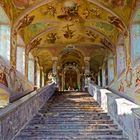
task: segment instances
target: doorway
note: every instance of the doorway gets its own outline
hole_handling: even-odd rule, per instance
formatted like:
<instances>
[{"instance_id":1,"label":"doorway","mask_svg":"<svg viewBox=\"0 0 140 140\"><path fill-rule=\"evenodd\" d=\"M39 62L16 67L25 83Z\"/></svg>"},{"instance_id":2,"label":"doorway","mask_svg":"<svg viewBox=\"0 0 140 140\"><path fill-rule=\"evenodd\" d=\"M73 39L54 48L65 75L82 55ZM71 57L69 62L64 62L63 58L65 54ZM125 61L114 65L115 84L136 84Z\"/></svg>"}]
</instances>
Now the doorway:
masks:
<instances>
[{"instance_id":1,"label":"doorway","mask_svg":"<svg viewBox=\"0 0 140 140\"><path fill-rule=\"evenodd\" d=\"M77 72L73 69L68 69L65 74L65 89L68 90L76 90L78 88L77 77Z\"/></svg>"}]
</instances>

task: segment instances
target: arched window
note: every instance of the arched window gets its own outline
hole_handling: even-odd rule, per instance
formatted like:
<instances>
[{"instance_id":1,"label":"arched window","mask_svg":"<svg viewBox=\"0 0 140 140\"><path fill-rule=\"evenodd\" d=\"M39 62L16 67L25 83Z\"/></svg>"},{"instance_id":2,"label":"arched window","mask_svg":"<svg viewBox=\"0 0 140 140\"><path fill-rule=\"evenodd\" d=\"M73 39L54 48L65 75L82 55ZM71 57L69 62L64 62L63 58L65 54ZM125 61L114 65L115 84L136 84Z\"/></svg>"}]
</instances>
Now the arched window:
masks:
<instances>
[{"instance_id":1,"label":"arched window","mask_svg":"<svg viewBox=\"0 0 140 140\"><path fill-rule=\"evenodd\" d=\"M16 68L20 73L24 75L25 73L25 45L21 37L18 35L17 38L17 46L16 61Z\"/></svg>"},{"instance_id":2,"label":"arched window","mask_svg":"<svg viewBox=\"0 0 140 140\"><path fill-rule=\"evenodd\" d=\"M16 67L18 71L24 75L25 73L25 48L21 47L22 46L17 46L17 52L16 63Z\"/></svg>"},{"instance_id":3,"label":"arched window","mask_svg":"<svg viewBox=\"0 0 140 140\"><path fill-rule=\"evenodd\" d=\"M44 85L44 79L45 77L44 72L42 72L42 88Z\"/></svg>"},{"instance_id":4,"label":"arched window","mask_svg":"<svg viewBox=\"0 0 140 140\"><path fill-rule=\"evenodd\" d=\"M38 63L37 66L37 87L40 88L40 68Z\"/></svg>"},{"instance_id":5,"label":"arched window","mask_svg":"<svg viewBox=\"0 0 140 140\"><path fill-rule=\"evenodd\" d=\"M28 65L28 79L33 85L34 83L34 71L35 73L34 66L35 68L34 63L34 58L32 54L30 53L29 52Z\"/></svg>"},{"instance_id":6,"label":"arched window","mask_svg":"<svg viewBox=\"0 0 140 140\"><path fill-rule=\"evenodd\" d=\"M132 26L131 31L131 51L132 61L133 63L138 61L140 58L140 10L138 10L135 15L134 17Z\"/></svg>"},{"instance_id":7,"label":"arched window","mask_svg":"<svg viewBox=\"0 0 140 140\"><path fill-rule=\"evenodd\" d=\"M10 26L10 22L5 12L1 6L0 8L0 56L5 59L3 60L7 60L8 64L10 61L10 34L11 30Z\"/></svg>"}]
</instances>

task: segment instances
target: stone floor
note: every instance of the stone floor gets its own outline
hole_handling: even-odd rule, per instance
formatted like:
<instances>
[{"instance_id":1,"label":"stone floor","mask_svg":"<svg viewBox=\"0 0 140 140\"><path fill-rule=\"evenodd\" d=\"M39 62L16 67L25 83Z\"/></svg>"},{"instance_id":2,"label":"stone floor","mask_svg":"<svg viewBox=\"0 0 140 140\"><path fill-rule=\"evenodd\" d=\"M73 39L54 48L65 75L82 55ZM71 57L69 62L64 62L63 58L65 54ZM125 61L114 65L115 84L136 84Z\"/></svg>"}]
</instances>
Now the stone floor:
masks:
<instances>
[{"instance_id":1,"label":"stone floor","mask_svg":"<svg viewBox=\"0 0 140 140\"><path fill-rule=\"evenodd\" d=\"M87 93L77 92L64 92L66 93L60 92L62 93L57 93L40 109L38 113L19 134L14 140L127 140L127 139L123 137L122 131L118 129L117 125L115 125L108 115L105 113L103 111L99 106L97 102Z\"/></svg>"}]
</instances>

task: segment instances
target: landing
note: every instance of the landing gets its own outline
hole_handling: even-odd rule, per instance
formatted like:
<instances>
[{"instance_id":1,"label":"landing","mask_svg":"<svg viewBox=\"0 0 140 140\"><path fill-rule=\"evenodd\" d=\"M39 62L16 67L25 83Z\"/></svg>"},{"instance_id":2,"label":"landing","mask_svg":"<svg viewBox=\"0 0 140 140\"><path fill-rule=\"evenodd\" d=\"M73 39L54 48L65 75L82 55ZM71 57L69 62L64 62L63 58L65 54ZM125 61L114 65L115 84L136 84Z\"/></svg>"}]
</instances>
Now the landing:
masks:
<instances>
[{"instance_id":1,"label":"landing","mask_svg":"<svg viewBox=\"0 0 140 140\"><path fill-rule=\"evenodd\" d=\"M117 126L113 124L113 122L107 114L103 112L103 111L99 106L97 102L87 93L73 92L66 92L64 93L57 93L50 99L48 103L42 107L38 113L29 123L20 133L15 139L16 140L123 140L122 131L118 130Z\"/></svg>"}]
</instances>

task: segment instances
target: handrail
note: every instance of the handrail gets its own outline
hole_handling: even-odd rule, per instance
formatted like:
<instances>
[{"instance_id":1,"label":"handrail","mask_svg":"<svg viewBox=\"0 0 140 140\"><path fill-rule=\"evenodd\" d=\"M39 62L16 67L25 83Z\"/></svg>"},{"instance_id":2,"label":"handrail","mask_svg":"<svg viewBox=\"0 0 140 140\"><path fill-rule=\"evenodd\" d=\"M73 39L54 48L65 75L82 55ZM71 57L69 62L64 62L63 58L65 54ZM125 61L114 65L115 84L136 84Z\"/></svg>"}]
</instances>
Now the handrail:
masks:
<instances>
[{"instance_id":1,"label":"handrail","mask_svg":"<svg viewBox=\"0 0 140 140\"><path fill-rule=\"evenodd\" d=\"M34 91L36 90L29 90L31 91L27 90L21 93L14 94L13 96L10 96L9 102L12 103L27 95L33 92Z\"/></svg>"},{"instance_id":2,"label":"handrail","mask_svg":"<svg viewBox=\"0 0 140 140\"><path fill-rule=\"evenodd\" d=\"M31 90L27 90L21 93L14 94L13 96L10 96L10 103L12 103L18 100L27 95L32 93L34 91L39 92L44 90L45 88L45 90L50 86L48 85L47 85L39 89L34 90L36 89ZM55 83L50 84L52 85Z\"/></svg>"},{"instance_id":3,"label":"handrail","mask_svg":"<svg viewBox=\"0 0 140 140\"><path fill-rule=\"evenodd\" d=\"M116 90L109 87L106 87L106 89L112 92L112 93L117 95L130 101L136 104L137 104L133 99L124 93Z\"/></svg>"},{"instance_id":4,"label":"handrail","mask_svg":"<svg viewBox=\"0 0 140 140\"><path fill-rule=\"evenodd\" d=\"M29 94L28 94L23 97L22 97L19 99L10 104L6 107L1 109L0 116L0 118L5 115L5 112L9 112L12 108L15 108L20 105L23 104L23 103L31 98L35 97L34 96L43 92L46 90L47 90L51 87L53 87L54 83L52 83L52 84L44 86L44 87L34 91Z\"/></svg>"},{"instance_id":5,"label":"handrail","mask_svg":"<svg viewBox=\"0 0 140 140\"><path fill-rule=\"evenodd\" d=\"M137 104L133 99L124 93L122 92L120 92L107 86L103 87L101 87L97 85L94 83L89 83L95 86L100 89L106 89L112 92L112 93L117 95L130 101L136 104Z\"/></svg>"}]
</instances>

